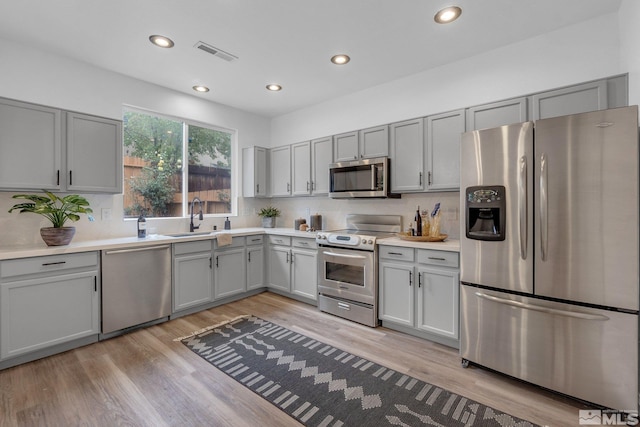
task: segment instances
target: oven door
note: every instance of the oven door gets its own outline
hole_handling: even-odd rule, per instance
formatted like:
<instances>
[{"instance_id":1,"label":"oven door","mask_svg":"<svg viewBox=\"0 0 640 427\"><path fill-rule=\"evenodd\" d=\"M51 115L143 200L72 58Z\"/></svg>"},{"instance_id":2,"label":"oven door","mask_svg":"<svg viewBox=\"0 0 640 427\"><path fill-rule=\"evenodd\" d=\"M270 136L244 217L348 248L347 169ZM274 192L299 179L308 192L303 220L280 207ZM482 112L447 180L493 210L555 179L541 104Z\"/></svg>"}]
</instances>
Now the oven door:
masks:
<instances>
[{"instance_id":1,"label":"oven door","mask_svg":"<svg viewBox=\"0 0 640 427\"><path fill-rule=\"evenodd\" d=\"M331 296L364 303L374 305L376 294L376 258L374 252L324 246L320 246L318 250L318 294Z\"/></svg>"}]
</instances>

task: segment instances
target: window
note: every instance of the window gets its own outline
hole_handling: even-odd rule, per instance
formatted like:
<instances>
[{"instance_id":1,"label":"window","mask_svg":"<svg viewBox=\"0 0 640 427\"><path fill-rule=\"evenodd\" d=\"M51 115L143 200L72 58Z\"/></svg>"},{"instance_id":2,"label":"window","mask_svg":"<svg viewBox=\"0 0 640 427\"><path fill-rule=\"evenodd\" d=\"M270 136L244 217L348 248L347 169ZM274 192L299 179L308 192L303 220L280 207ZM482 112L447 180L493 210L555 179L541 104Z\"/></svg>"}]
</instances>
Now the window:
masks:
<instances>
[{"instance_id":1,"label":"window","mask_svg":"<svg viewBox=\"0 0 640 427\"><path fill-rule=\"evenodd\" d=\"M124 218L138 217L141 213L149 217L181 217L189 215L189 203L196 197L200 198L203 212L207 214L231 215L235 212L235 188L232 171L235 146L235 132L206 125L193 123L134 110L128 109L124 112L123 126L124 132Z\"/></svg>"}]
</instances>

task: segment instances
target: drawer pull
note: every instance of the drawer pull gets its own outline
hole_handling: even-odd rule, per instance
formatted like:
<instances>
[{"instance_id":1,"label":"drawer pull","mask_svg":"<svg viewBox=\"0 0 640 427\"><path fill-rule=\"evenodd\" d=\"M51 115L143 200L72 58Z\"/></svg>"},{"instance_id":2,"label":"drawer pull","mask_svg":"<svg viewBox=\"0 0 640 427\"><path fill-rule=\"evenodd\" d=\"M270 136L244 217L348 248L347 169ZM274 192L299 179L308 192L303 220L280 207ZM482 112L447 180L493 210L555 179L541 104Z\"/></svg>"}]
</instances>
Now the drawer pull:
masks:
<instances>
[{"instance_id":1,"label":"drawer pull","mask_svg":"<svg viewBox=\"0 0 640 427\"><path fill-rule=\"evenodd\" d=\"M55 262L43 263L42 266L46 266L59 265L64 264L67 262L65 261L59 261Z\"/></svg>"},{"instance_id":2,"label":"drawer pull","mask_svg":"<svg viewBox=\"0 0 640 427\"><path fill-rule=\"evenodd\" d=\"M253 239L250 241L254 242L258 242L262 239Z\"/></svg>"},{"instance_id":3,"label":"drawer pull","mask_svg":"<svg viewBox=\"0 0 640 427\"><path fill-rule=\"evenodd\" d=\"M345 303L339 302L338 303L338 308L341 309L349 311L350 309L350 305Z\"/></svg>"},{"instance_id":4,"label":"drawer pull","mask_svg":"<svg viewBox=\"0 0 640 427\"><path fill-rule=\"evenodd\" d=\"M429 257L427 258L431 260L446 261L446 259L441 257Z\"/></svg>"},{"instance_id":5,"label":"drawer pull","mask_svg":"<svg viewBox=\"0 0 640 427\"><path fill-rule=\"evenodd\" d=\"M402 253L394 252L390 252L387 254L392 255L398 255L402 256L403 255Z\"/></svg>"}]
</instances>

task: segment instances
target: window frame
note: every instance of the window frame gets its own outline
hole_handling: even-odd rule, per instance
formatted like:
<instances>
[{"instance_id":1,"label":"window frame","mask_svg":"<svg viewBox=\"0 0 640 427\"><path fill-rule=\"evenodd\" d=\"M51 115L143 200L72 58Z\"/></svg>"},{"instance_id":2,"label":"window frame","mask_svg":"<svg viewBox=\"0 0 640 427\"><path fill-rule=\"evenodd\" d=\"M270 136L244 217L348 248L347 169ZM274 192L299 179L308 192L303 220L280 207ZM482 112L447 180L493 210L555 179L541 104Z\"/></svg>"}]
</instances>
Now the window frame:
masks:
<instances>
[{"instance_id":1,"label":"window frame","mask_svg":"<svg viewBox=\"0 0 640 427\"><path fill-rule=\"evenodd\" d=\"M182 123L182 155L183 161L181 197L182 195L182 216L171 216L147 217L154 219L180 219L190 217L188 194L189 163L188 158L188 143L189 135L188 130L189 126L195 126L229 134L230 134L230 178L231 182L230 213L207 213L203 215L206 217L215 218L234 217L238 217L238 187L240 183L239 176L238 139L237 137L238 131L235 129L162 113L138 107L128 105L124 105L122 116L128 111L174 121ZM122 140L123 147L122 156L124 157L126 151L124 145L124 134ZM135 220L135 218L124 217L125 220ZM125 181L123 166L123 184Z\"/></svg>"}]
</instances>

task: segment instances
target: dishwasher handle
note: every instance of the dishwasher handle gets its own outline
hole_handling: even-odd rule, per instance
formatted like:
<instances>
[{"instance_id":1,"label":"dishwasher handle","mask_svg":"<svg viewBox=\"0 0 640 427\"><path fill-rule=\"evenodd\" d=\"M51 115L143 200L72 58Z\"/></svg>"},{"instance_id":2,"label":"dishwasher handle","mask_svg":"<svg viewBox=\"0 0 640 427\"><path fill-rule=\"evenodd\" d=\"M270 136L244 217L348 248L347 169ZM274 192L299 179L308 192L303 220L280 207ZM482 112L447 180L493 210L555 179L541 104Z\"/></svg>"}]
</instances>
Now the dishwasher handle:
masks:
<instances>
[{"instance_id":1,"label":"dishwasher handle","mask_svg":"<svg viewBox=\"0 0 640 427\"><path fill-rule=\"evenodd\" d=\"M156 250L159 250L170 249L170 245L158 245L156 246L150 246L139 248L126 249L110 250L104 251L105 255L119 254L137 252Z\"/></svg>"}]
</instances>

